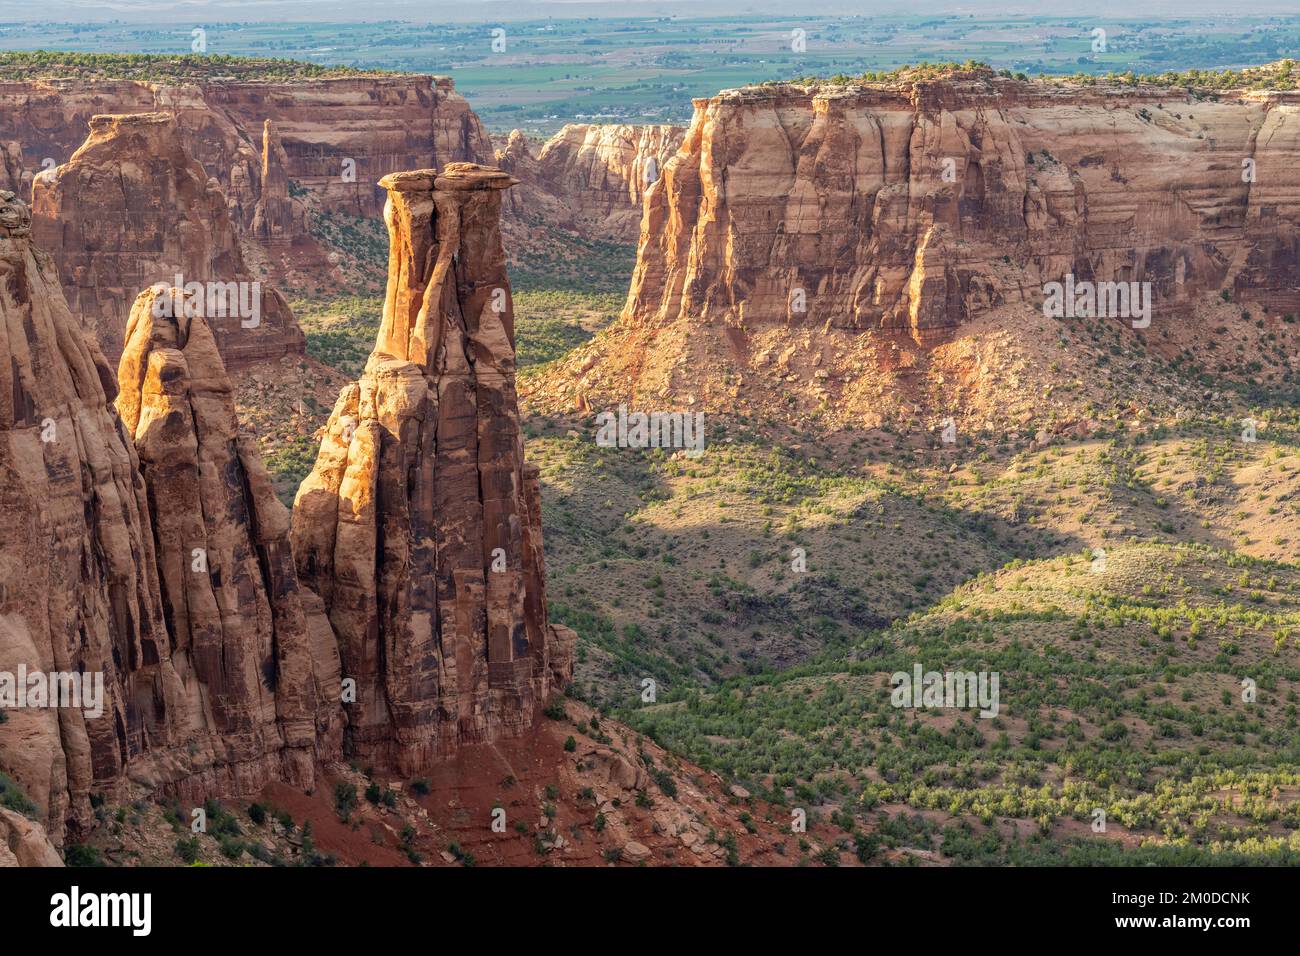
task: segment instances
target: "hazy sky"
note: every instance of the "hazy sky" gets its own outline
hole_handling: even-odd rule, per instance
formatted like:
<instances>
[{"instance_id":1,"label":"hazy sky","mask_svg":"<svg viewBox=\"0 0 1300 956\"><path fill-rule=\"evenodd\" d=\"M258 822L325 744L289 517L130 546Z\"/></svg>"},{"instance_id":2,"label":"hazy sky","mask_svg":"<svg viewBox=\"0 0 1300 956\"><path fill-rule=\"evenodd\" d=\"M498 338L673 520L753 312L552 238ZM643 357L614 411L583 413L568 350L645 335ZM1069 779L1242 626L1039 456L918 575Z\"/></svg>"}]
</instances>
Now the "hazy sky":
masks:
<instances>
[{"instance_id":1,"label":"hazy sky","mask_svg":"<svg viewBox=\"0 0 1300 956\"><path fill-rule=\"evenodd\" d=\"M1156 16L1245 16L1300 12L1300 0L1245 0L1229 3L1219 0L1040 0L801 0L795 5L788 0L365 0L101 0L0 0L0 20L90 20L121 19L158 21L211 22L222 20L367 20L398 19L426 22L433 20L504 20L547 17L628 16L739 14L748 11L776 13L841 14L904 13L973 13L1143 17Z\"/></svg>"}]
</instances>

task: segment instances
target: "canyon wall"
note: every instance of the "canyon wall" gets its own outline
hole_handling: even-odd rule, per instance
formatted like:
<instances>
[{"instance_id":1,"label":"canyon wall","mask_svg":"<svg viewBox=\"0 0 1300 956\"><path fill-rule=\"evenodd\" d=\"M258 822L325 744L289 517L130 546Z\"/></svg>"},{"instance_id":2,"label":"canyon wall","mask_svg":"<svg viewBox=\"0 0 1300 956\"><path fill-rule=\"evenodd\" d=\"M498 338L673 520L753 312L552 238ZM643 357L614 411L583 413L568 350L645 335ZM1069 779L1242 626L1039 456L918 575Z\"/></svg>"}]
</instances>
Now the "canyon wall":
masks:
<instances>
[{"instance_id":1,"label":"canyon wall","mask_svg":"<svg viewBox=\"0 0 1300 956\"><path fill-rule=\"evenodd\" d=\"M295 502L292 540L300 578L322 598L339 640L344 672L356 680L356 701L348 703L347 752L411 772L466 743L490 740L527 728L549 689L569 682L574 635L566 628L548 625L544 593L538 472L524 463L516 400L513 313L499 223L501 194L514 180L499 170L458 162L443 169L394 174L385 178L390 251L388 287L378 339L361 380L343 390L331 416L314 470L301 486Z\"/></svg>"},{"instance_id":2,"label":"canyon wall","mask_svg":"<svg viewBox=\"0 0 1300 956\"><path fill-rule=\"evenodd\" d=\"M0 82L0 138L19 143L31 167L41 171L66 163L87 137L92 116L106 114L167 112L176 118L190 154L199 158L209 174L220 181L233 219L241 222L250 214L259 192L259 155L254 139L224 114L207 106L201 88L193 85L163 85L124 80L36 80Z\"/></svg>"},{"instance_id":3,"label":"canyon wall","mask_svg":"<svg viewBox=\"0 0 1300 956\"><path fill-rule=\"evenodd\" d=\"M0 194L0 672L103 677L101 705L7 705L0 726L0 767L29 799L34 826L17 816L0 818L6 861L52 863L51 846L93 827L92 793L123 801L140 790L196 803L207 796L249 796L274 780L311 790L321 765L348 755L403 772L426 767L461 746L519 733L532 725L547 694L571 680L576 635L546 619L539 474L524 462L516 399L513 316L499 221L500 193L513 181L499 170L454 162L443 169L389 175L386 217L392 239L388 292L376 348L360 381L344 390L327 427L315 470L299 491L292 530L251 436L241 434L217 333L203 318L204 298L178 288L149 287L133 302L117 375L63 296L53 258L33 245L30 210L11 191ZM97 119L145 142L175 126L168 116ZM206 201L206 193L173 196L177 209Z\"/></svg>"},{"instance_id":4,"label":"canyon wall","mask_svg":"<svg viewBox=\"0 0 1300 956\"><path fill-rule=\"evenodd\" d=\"M9 706L0 725L0 768L20 786L55 841L92 826L91 793L120 793L129 780L181 797L254 792L272 778L311 787L316 760L330 757L341 736L337 657L317 600L299 592L287 542L288 515L275 498L254 443L237 432L229 382L208 326L173 304L185 297L179 292L148 290L135 302L119 381L93 338L66 304L52 258L32 244L30 211L11 192L0 193L0 603L0 671L103 677L101 706Z\"/></svg>"},{"instance_id":5,"label":"canyon wall","mask_svg":"<svg viewBox=\"0 0 1300 956\"><path fill-rule=\"evenodd\" d=\"M527 139L518 129L511 134L505 149L498 153L498 165L520 181L520 186L507 194L503 207L509 216L526 221L542 221L578 232L587 237L635 244L639 236L643 195L681 144L685 129L669 125L614 125L568 124L543 145L537 156L532 155Z\"/></svg>"},{"instance_id":6,"label":"canyon wall","mask_svg":"<svg viewBox=\"0 0 1300 956\"><path fill-rule=\"evenodd\" d=\"M264 81L227 80L204 83L151 83L123 80L41 80L0 82L0 141L17 141L35 169L64 163L84 140L91 117L97 114L167 112L175 116L187 149L222 186L232 220L242 229L251 229L255 211L265 189L263 137L266 120L272 122L282 141L285 177L318 194L327 209L377 217L382 210L385 194L373 184L380 177L395 170L441 166L450 161L489 161L493 153L479 121L449 78L411 75L378 75L370 77Z\"/></svg>"},{"instance_id":7,"label":"canyon wall","mask_svg":"<svg viewBox=\"0 0 1300 956\"><path fill-rule=\"evenodd\" d=\"M375 184L383 176L402 169L439 168L452 161L489 162L493 154L487 134L449 77L379 76L289 82L211 83L202 90L208 107L229 117L243 129L259 129L266 119L273 121L282 139L288 178L320 195L326 207L359 216L380 217L387 194Z\"/></svg>"},{"instance_id":8,"label":"canyon wall","mask_svg":"<svg viewBox=\"0 0 1300 956\"><path fill-rule=\"evenodd\" d=\"M195 282L205 284L206 312L226 365L233 369L304 352L305 340L281 292L255 279L244 260L237 232L229 216L225 195L186 148L175 118L167 112L92 116L89 137L65 164L40 174L33 185L33 231L38 244L55 257L70 308L96 331L101 349L113 363L122 353L128 316L138 291L156 283ZM259 228L270 238L292 228L293 218L281 205L257 204ZM268 126L267 169L275 166L275 131Z\"/></svg>"},{"instance_id":9,"label":"canyon wall","mask_svg":"<svg viewBox=\"0 0 1300 956\"><path fill-rule=\"evenodd\" d=\"M1089 87L1001 78L987 70L938 78L854 86L776 85L729 91L695 102L695 116L682 146L647 193L637 264L623 315L607 338L566 362L543 390L559 405L584 408L589 392L688 398L723 410L744 401L746 377L759 373L815 386L813 398L836 399L820 385L862 378L862 342L889 342L893 353L869 358L893 375L979 317L1005 307L1039 308L1045 283L1064 280L1150 282L1155 324L1178 319L1195 299L1220 292L1279 311L1300 311L1300 96L1259 92L1213 95L1156 87ZM805 368L778 368L806 352Z\"/></svg>"}]
</instances>

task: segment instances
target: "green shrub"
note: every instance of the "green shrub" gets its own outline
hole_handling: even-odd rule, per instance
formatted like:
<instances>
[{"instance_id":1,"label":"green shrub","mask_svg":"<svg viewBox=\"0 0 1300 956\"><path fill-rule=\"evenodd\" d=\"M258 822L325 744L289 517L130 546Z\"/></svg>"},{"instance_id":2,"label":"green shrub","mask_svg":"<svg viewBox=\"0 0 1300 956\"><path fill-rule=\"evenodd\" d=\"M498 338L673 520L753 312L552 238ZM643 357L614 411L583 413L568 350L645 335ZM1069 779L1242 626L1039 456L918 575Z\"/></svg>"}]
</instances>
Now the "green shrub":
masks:
<instances>
[{"instance_id":1,"label":"green shrub","mask_svg":"<svg viewBox=\"0 0 1300 956\"><path fill-rule=\"evenodd\" d=\"M64 847L64 862L67 867L99 867L106 866L99 848L86 844L69 843Z\"/></svg>"}]
</instances>

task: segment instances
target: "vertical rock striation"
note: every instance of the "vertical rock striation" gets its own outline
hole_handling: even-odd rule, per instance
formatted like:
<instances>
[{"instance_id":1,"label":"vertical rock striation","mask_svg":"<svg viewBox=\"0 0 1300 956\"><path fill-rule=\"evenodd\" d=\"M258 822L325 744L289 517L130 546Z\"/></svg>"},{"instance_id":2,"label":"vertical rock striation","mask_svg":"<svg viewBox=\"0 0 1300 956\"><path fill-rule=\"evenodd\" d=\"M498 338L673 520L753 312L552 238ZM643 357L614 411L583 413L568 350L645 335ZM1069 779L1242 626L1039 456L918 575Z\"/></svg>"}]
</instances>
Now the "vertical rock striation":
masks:
<instances>
[{"instance_id":1,"label":"vertical rock striation","mask_svg":"<svg viewBox=\"0 0 1300 956\"><path fill-rule=\"evenodd\" d=\"M261 170L261 191L255 206L251 229L254 237L265 244L273 246L292 243L295 238L304 238L309 234L305 215L293 202L290 195L286 156L279 133L273 121L269 119L264 122Z\"/></svg>"},{"instance_id":2,"label":"vertical rock striation","mask_svg":"<svg viewBox=\"0 0 1300 956\"><path fill-rule=\"evenodd\" d=\"M235 368L304 352L305 340L283 296L276 289L255 280L246 264L221 190L186 149L174 119L169 113L94 116L89 137L67 163L37 177L33 187L34 236L55 257L71 309L97 330L101 349L112 361L121 355L128 315L138 290L155 284L198 283L204 285L205 311L227 367ZM282 205L270 203L262 216L269 229L284 227Z\"/></svg>"},{"instance_id":3,"label":"vertical rock striation","mask_svg":"<svg viewBox=\"0 0 1300 956\"><path fill-rule=\"evenodd\" d=\"M331 643L313 642L289 547L289 514L276 497L254 439L239 433L232 388L212 333L200 314L202 302L178 289L151 288L140 295L132 311L119 376L117 407L127 434L133 438L150 511L162 607L168 630L171 666L185 692L181 730L191 751L185 786L196 792L252 793L271 778L310 787L314 778L318 709L326 753L337 740L336 650Z\"/></svg>"},{"instance_id":4,"label":"vertical rock striation","mask_svg":"<svg viewBox=\"0 0 1300 956\"><path fill-rule=\"evenodd\" d=\"M781 84L732 90L695 102L695 116L680 148L647 192L636 267L620 322L549 375L542 400L563 408L630 398L697 401L704 409L733 411L777 388L801 394L813 407L856 404L870 416L879 396L858 388L877 371L909 389L915 372L977 320L1004 309L1022 315L1040 309L1048 282L1148 283L1156 326L1186 319L1194 302L1225 293L1282 314L1300 307L1300 97L1290 92L1239 91L1214 93L1150 86L1094 86L1014 80L979 69L869 84Z\"/></svg>"},{"instance_id":5,"label":"vertical rock striation","mask_svg":"<svg viewBox=\"0 0 1300 956\"><path fill-rule=\"evenodd\" d=\"M884 85L747 88L700 100L686 142L648 199L640 256L625 315L638 323L661 324L688 315L694 321L899 330L922 346L933 345L972 317L1005 302L1040 302L1042 284L1070 273L1091 281L1150 281L1169 310L1192 293L1235 284L1281 306L1294 301L1294 264L1281 277L1260 266L1279 253L1292 264L1300 204L1293 164L1300 145L1299 102L1293 94L1229 94L1214 102L1164 88L1100 89L1032 84L974 70L945 78ZM806 311L790 309L791 289L806 292ZM1254 182L1242 174L1245 159L1257 166Z\"/></svg>"},{"instance_id":6,"label":"vertical rock striation","mask_svg":"<svg viewBox=\"0 0 1300 956\"><path fill-rule=\"evenodd\" d=\"M512 131L505 149L498 154L498 164L522 183L507 195L504 208L512 217L528 221L542 221L578 231L587 237L631 243L638 240L644 193L658 178L665 164L681 145L685 129L669 125L612 125L568 124L544 144L536 158L531 153L525 136L518 130Z\"/></svg>"},{"instance_id":7,"label":"vertical rock striation","mask_svg":"<svg viewBox=\"0 0 1300 956\"><path fill-rule=\"evenodd\" d=\"M141 752L156 734L149 718L131 715L129 681L149 711L178 700L178 685L163 663L168 644L159 603L152 533L133 448L110 404L116 392L115 378L98 347L67 308L52 259L30 243L30 211L9 191L0 193L0 491L0 665L7 671L103 673L105 689L102 716L90 719L80 709L12 708L0 728L0 766L23 790L54 837L62 833L65 821L85 827L92 819L89 796L96 781L117 778L130 754Z\"/></svg>"},{"instance_id":8,"label":"vertical rock striation","mask_svg":"<svg viewBox=\"0 0 1300 956\"><path fill-rule=\"evenodd\" d=\"M387 294L378 341L360 381L344 389L329 421L314 470L297 492L292 537L300 579L320 595L338 638L345 676L356 680L356 701L349 706L348 752L410 772L467 742L485 741L525 729L550 687L566 684L571 673L573 632L546 622L540 523L540 485L536 469L525 465L516 399L513 313L499 228L501 193L515 181L501 170L455 162L443 169L392 174L383 180L391 245Z\"/></svg>"},{"instance_id":9,"label":"vertical rock striation","mask_svg":"<svg viewBox=\"0 0 1300 956\"><path fill-rule=\"evenodd\" d=\"M340 725L337 653L314 596L299 593L288 544L287 513L276 500L254 444L237 433L231 390L212 333L202 319L172 307L185 295L152 288L136 300L121 368L122 391L96 343L67 307L51 257L35 248L30 237L30 212L8 191L0 194L0 670L103 676L103 708L18 706L0 724L0 768L19 784L54 838L91 826L91 793L116 793L130 780L182 796L251 793L273 778L310 787L316 760L336 753Z\"/></svg>"},{"instance_id":10,"label":"vertical rock striation","mask_svg":"<svg viewBox=\"0 0 1300 956\"><path fill-rule=\"evenodd\" d=\"M12 192L21 197L30 197L32 173L24 168L22 149L18 142L0 142L0 189Z\"/></svg>"}]
</instances>

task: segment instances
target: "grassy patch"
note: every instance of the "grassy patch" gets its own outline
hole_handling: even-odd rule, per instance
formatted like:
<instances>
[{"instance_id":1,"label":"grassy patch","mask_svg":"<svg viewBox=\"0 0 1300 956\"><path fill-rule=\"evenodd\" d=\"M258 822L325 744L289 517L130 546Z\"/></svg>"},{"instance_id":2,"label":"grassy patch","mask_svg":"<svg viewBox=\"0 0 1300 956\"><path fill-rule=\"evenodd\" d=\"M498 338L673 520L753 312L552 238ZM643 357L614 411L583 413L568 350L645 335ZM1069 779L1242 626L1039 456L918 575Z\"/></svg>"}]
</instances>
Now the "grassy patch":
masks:
<instances>
[{"instance_id":1,"label":"grassy patch","mask_svg":"<svg viewBox=\"0 0 1300 956\"><path fill-rule=\"evenodd\" d=\"M308 355L353 377L359 376L374 345L382 316L383 301L381 297L347 296L324 300L295 300L291 305L306 338Z\"/></svg>"},{"instance_id":2,"label":"grassy patch","mask_svg":"<svg viewBox=\"0 0 1300 956\"><path fill-rule=\"evenodd\" d=\"M10 777L0 770L0 805L6 808L33 818L37 810L36 806Z\"/></svg>"}]
</instances>

